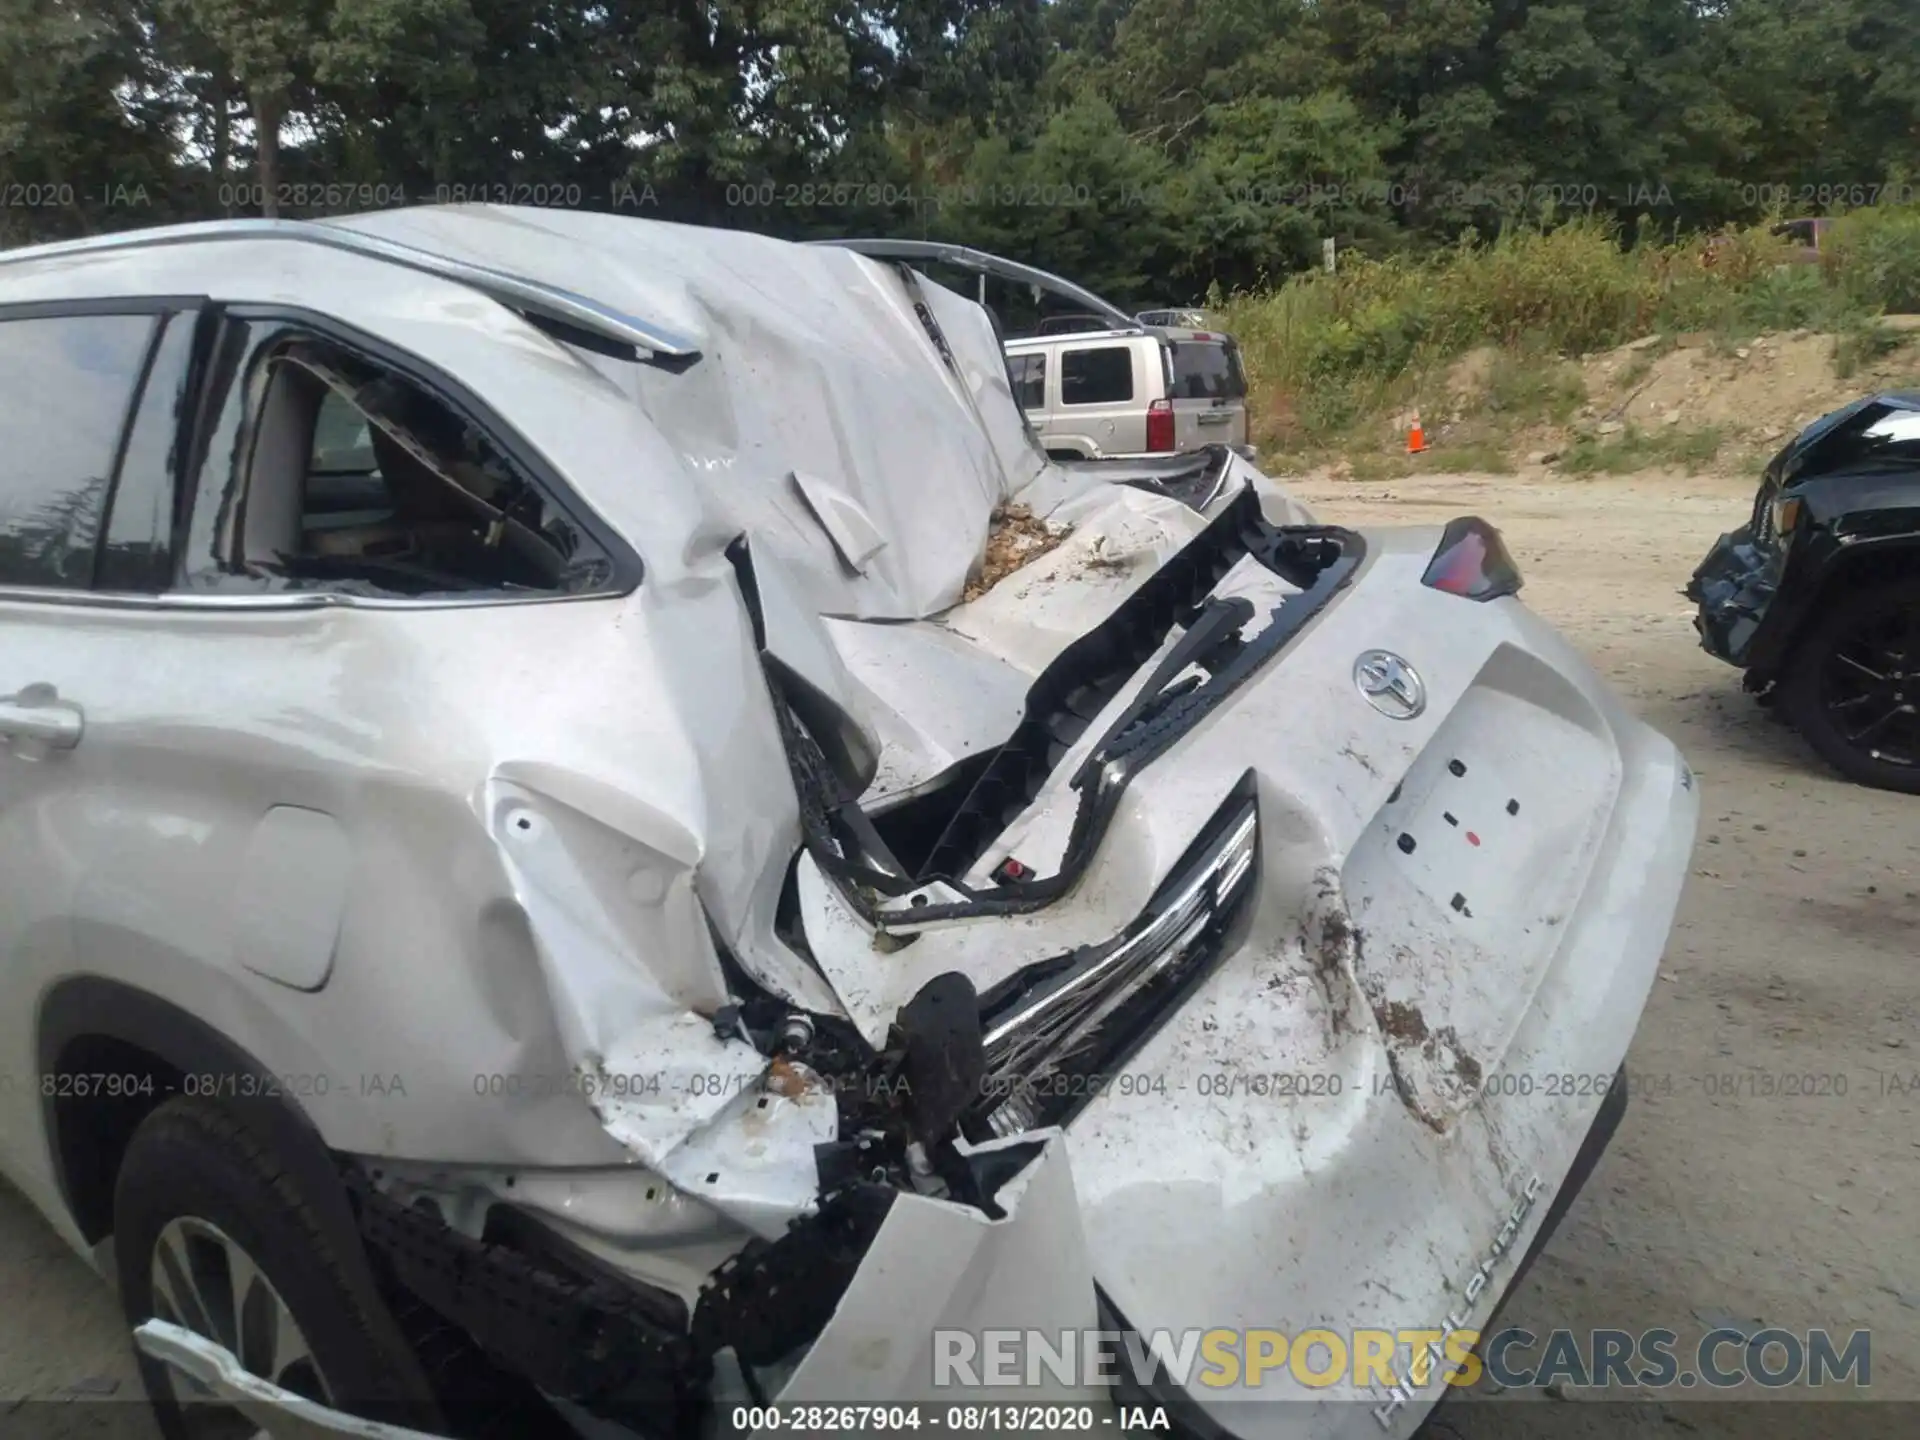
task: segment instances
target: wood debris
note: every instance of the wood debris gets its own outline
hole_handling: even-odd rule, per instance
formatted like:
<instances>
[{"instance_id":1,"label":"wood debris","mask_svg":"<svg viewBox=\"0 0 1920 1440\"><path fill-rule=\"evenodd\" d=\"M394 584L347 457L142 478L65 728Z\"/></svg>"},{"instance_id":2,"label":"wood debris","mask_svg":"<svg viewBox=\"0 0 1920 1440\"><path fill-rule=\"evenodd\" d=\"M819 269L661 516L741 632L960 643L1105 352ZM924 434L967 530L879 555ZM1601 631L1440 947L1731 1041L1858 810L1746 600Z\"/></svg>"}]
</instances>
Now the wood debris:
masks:
<instances>
[{"instance_id":1,"label":"wood debris","mask_svg":"<svg viewBox=\"0 0 1920 1440\"><path fill-rule=\"evenodd\" d=\"M985 594L1007 576L1056 547L1070 532L1070 527L1051 528L1023 505L1011 504L996 508L991 517L989 533L981 566L965 587L962 601L970 602Z\"/></svg>"}]
</instances>

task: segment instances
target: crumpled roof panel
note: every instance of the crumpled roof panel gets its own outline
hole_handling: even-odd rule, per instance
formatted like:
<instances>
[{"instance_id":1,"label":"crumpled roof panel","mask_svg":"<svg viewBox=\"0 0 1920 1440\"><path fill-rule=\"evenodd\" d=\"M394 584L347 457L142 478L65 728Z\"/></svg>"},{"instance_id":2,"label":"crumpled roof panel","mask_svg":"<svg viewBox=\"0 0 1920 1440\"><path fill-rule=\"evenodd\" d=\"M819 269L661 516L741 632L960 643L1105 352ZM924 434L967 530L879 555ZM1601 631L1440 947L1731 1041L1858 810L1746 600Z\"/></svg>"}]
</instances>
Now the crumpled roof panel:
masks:
<instances>
[{"instance_id":1,"label":"crumpled roof panel","mask_svg":"<svg viewBox=\"0 0 1920 1440\"><path fill-rule=\"evenodd\" d=\"M758 543L780 552L817 611L872 619L933 614L957 602L982 549L993 509L1047 467L1013 404L1000 349L984 311L951 291L922 280L920 290L954 357L956 374L942 361L896 268L833 246L799 246L762 236L604 214L489 206L448 206L373 212L338 223L571 290L685 334L701 348L701 359L682 369L606 361L602 370L626 388L695 476ZM855 563L843 544L849 522L883 541Z\"/></svg>"}]
</instances>

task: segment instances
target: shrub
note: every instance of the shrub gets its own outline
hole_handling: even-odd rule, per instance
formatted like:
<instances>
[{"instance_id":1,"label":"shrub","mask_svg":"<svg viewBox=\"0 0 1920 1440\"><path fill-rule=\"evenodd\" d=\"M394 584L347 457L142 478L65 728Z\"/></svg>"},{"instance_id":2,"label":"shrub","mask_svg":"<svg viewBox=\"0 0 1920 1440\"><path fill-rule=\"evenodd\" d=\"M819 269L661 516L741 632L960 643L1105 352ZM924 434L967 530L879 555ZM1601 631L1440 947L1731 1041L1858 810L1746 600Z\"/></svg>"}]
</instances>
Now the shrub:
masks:
<instances>
[{"instance_id":1,"label":"shrub","mask_svg":"<svg viewBox=\"0 0 1920 1440\"><path fill-rule=\"evenodd\" d=\"M1883 309L1920 310L1920 207L1884 207L1843 216L1828 233L1822 266L1787 264L1788 247L1763 224L1725 235L1625 244L1616 226L1584 217L1551 229L1514 227L1487 241L1470 233L1455 245L1426 255L1352 256L1336 274L1304 273L1269 291L1235 293L1220 303L1225 325L1238 337L1254 391L1274 398L1269 410L1286 418L1286 434L1260 438L1310 446L1335 443L1355 425L1417 395L1424 376L1476 346L1494 342L1512 353L1520 370L1495 371L1487 408L1520 419L1563 418L1579 398L1565 376L1537 382L1553 393L1527 393L1528 370L1551 376L1554 358L1606 348L1649 334L1704 330L1731 342L1762 331L1818 328L1845 336L1842 363L1857 365L1884 351L1887 341L1859 328L1866 317Z\"/></svg>"},{"instance_id":2,"label":"shrub","mask_svg":"<svg viewBox=\"0 0 1920 1440\"><path fill-rule=\"evenodd\" d=\"M1855 303L1873 310L1897 313L1920 312L1920 206L1889 206L1857 210L1838 219L1823 244L1823 270Z\"/></svg>"},{"instance_id":3,"label":"shrub","mask_svg":"<svg viewBox=\"0 0 1920 1440\"><path fill-rule=\"evenodd\" d=\"M1903 346L1908 337L1875 319L1869 318L1842 329L1834 338L1833 366L1836 377L1849 378L1868 365Z\"/></svg>"},{"instance_id":4,"label":"shrub","mask_svg":"<svg viewBox=\"0 0 1920 1440\"><path fill-rule=\"evenodd\" d=\"M1715 427L1687 428L1675 426L1651 431L1629 424L1621 433L1608 437L1585 435L1577 437L1556 462L1561 470L1570 474L1621 474L1665 466L1693 470L1714 460L1724 442L1721 431Z\"/></svg>"}]
</instances>

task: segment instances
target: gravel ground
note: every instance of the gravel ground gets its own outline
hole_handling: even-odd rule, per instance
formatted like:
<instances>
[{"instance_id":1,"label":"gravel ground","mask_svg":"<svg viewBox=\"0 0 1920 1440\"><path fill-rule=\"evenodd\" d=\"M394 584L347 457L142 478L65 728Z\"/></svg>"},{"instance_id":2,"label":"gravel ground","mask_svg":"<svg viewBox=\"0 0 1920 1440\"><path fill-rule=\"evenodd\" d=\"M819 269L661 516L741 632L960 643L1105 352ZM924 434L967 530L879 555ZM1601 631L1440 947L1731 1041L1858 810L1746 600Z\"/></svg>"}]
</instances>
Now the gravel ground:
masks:
<instances>
[{"instance_id":1,"label":"gravel ground","mask_svg":"<svg viewBox=\"0 0 1920 1440\"><path fill-rule=\"evenodd\" d=\"M1751 479L1643 478L1577 481L1426 475L1378 486L1316 481L1298 489L1325 519L1354 524L1431 523L1477 511L1501 524L1527 575L1526 600L1570 635L1649 720L1681 744L1701 776L1704 804L1693 875L1629 1063L1637 1083L1625 1120L1608 1154L1503 1317L1540 1334L1556 1326L1676 1330L1681 1354L1713 1327L1872 1330L1872 1395L1920 1403L1920 907L1920 800L1852 788L1829 773L1793 734L1740 692L1738 676L1698 651L1679 589L1716 534L1738 522L1753 490ZM137 1379L108 1293L13 1192L0 1190L0 1432L153 1440L145 1415L134 1405L34 1404L9 1413L13 1398L138 1394ZM1591 1397L1451 1405L1445 1421L1464 1436L1920 1434L1920 1405L1899 1409L1701 1403L1699 1391L1675 1391L1628 1415Z\"/></svg>"}]
</instances>

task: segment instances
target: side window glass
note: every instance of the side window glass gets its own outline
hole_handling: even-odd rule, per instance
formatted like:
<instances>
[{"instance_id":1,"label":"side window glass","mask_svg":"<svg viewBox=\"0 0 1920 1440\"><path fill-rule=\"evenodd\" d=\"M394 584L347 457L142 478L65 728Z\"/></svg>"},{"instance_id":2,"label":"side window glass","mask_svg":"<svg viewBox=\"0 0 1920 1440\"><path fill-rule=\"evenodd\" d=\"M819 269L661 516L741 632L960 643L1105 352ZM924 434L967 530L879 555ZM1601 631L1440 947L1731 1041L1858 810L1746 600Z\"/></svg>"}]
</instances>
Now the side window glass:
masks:
<instances>
[{"instance_id":1,"label":"side window glass","mask_svg":"<svg viewBox=\"0 0 1920 1440\"><path fill-rule=\"evenodd\" d=\"M1134 393L1131 349L1124 345L1065 351L1062 356L1061 375L1062 405L1108 404L1132 400Z\"/></svg>"},{"instance_id":2,"label":"side window glass","mask_svg":"<svg viewBox=\"0 0 1920 1440\"><path fill-rule=\"evenodd\" d=\"M256 360L251 437L235 446L243 483L221 517L220 569L281 587L399 595L484 592L575 593L604 585L612 575L609 561L522 467L480 427L425 385L341 345L305 336L276 344Z\"/></svg>"},{"instance_id":3,"label":"side window glass","mask_svg":"<svg viewBox=\"0 0 1920 1440\"><path fill-rule=\"evenodd\" d=\"M1045 405L1046 358L1044 354L1026 354L1015 358L1015 386L1017 403L1025 410L1042 410Z\"/></svg>"},{"instance_id":4,"label":"side window glass","mask_svg":"<svg viewBox=\"0 0 1920 1440\"><path fill-rule=\"evenodd\" d=\"M0 321L0 585L88 588L116 457L156 321L153 315L71 315Z\"/></svg>"}]
</instances>

